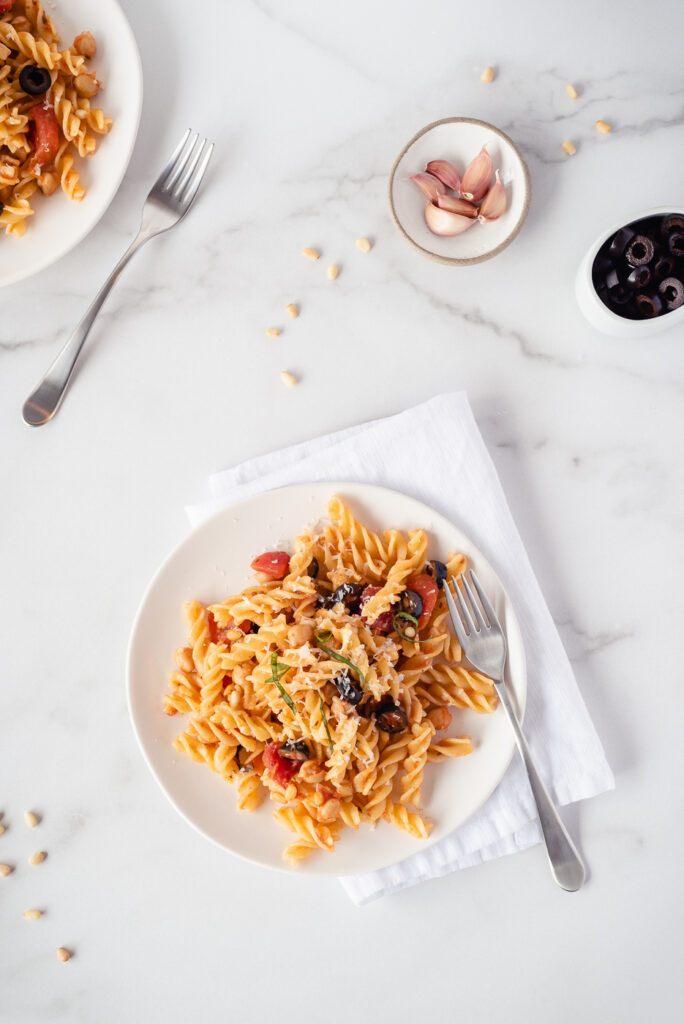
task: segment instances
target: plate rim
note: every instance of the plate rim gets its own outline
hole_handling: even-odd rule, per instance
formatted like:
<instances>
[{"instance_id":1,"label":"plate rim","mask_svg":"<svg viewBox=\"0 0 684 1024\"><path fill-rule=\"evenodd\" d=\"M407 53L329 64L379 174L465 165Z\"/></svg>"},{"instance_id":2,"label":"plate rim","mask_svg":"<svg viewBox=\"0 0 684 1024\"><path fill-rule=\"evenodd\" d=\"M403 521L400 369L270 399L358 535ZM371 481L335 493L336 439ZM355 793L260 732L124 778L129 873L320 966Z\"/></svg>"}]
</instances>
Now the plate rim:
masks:
<instances>
[{"instance_id":1,"label":"plate rim","mask_svg":"<svg viewBox=\"0 0 684 1024\"><path fill-rule=\"evenodd\" d=\"M118 0L99 0L100 4L108 3L115 17L119 17L124 34L128 37L130 52L134 59L134 65L130 70L131 78L134 78L135 90L134 101L136 105L133 122L134 127L129 141L125 157L121 162L120 170L113 181L111 193L92 222L87 222L72 236L65 236L66 240L63 244L29 267L10 272L6 277L0 276L0 288L8 287L30 278L56 263L81 243L100 222L118 193L129 166L138 137L142 112L144 89L144 80L142 60L133 29L127 16ZM62 0L65 10L69 4ZM15 241L21 245L21 238ZM55 19L59 21L59 11Z\"/></svg>"},{"instance_id":2,"label":"plate rim","mask_svg":"<svg viewBox=\"0 0 684 1024\"><path fill-rule=\"evenodd\" d=\"M394 161L389 175L387 193L391 217L404 239L415 249L428 258L443 265L454 266L468 266L487 261L509 246L519 233L528 215L532 194L531 180L527 164L519 148L505 132L490 123L480 119L462 116L452 116L433 121L415 133L404 146ZM437 127L452 123L466 123L485 128L501 138L510 146L519 160L522 168L524 187L524 200L520 216L508 235L494 248L477 256L469 257L450 257L444 256L424 247L411 236L404 227L395 208L393 193L394 178L399 164L407 152L421 137Z\"/></svg>"},{"instance_id":3,"label":"plate rim","mask_svg":"<svg viewBox=\"0 0 684 1024\"><path fill-rule=\"evenodd\" d=\"M228 502L191 528L162 561L148 583L137 607L130 631L126 653L125 668L126 701L130 724L143 759L154 780L174 810L195 832L229 855L236 856L245 862L276 871L308 878L319 876L344 878L388 868L431 848L459 830L481 809L501 783L508 771L516 749L512 730L510 736L510 751L499 776L464 820L444 836L420 841L420 846L412 853L404 853L379 865L348 872L335 871L333 862L326 871L327 860L315 871L307 870L306 860L294 868L284 861L278 862L247 854L226 844L207 832L180 807L153 764L137 725L133 704L132 662L141 619L150 595L160 578L179 552L199 534L229 513L233 516L256 499L284 491L300 491L312 487L328 489L330 495L353 489L371 494L379 492L420 506L466 539L477 560L490 571L498 583L507 606L507 633L512 628L517 634L520 662L519 693L508 687L521 723L524 719L527 699L527 664L522 630L513 604L498 574L476 544L452 521L422 500L398 490L380 485L350 481L309 481L287 484L255 493L234 502Z\"/></svg>"}]
</instances>

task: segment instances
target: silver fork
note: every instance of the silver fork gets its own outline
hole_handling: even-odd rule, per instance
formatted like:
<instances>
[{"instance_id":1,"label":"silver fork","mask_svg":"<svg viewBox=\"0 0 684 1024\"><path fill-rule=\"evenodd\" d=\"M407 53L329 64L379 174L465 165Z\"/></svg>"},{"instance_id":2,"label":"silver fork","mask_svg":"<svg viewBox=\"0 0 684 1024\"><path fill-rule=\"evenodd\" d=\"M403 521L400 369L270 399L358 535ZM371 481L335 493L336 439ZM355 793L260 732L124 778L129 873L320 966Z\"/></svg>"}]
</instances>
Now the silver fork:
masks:
<instances>
[{"instance_id":1,"label":"silver fork","mask_svg":"<svg viewBox=\"0 0 684 1024\"><path fill-rule=\"evenodd\" d=\"M213 144L188 129L150 191L143 208L141 226L138 234L107 279L88 309L43 378L24 404L22 414L24 421L31 426L42 425L53 417L64 396L78 358L94 322L111 290L131 257L152 237L166 231L180 221L190 207L196 195L212 155Z\"/></svg>"},{"instance_id":2,"label":"silver fork","mask_svg":"<svg viewBox=\"0 0 684 1024\"><path fill-rule=\"evenodd\" d=\"M577 891L583 884L585 877L585 867L536 768L504 682L504 672L507 656L507 646L504 633L493 609L474 572L470 571L472 588L465 574L460 576L464 589L459 588L455 578L451 577L456 599L452 595L446 582L444 588L452 622L463 651L470 663L493 680L496 691L513 729L517 745L526 768L532 792L536 805L552 872L559 885L567 891ZM480 603L476 600L473 587Z\"/></svg>"}]
</instances>

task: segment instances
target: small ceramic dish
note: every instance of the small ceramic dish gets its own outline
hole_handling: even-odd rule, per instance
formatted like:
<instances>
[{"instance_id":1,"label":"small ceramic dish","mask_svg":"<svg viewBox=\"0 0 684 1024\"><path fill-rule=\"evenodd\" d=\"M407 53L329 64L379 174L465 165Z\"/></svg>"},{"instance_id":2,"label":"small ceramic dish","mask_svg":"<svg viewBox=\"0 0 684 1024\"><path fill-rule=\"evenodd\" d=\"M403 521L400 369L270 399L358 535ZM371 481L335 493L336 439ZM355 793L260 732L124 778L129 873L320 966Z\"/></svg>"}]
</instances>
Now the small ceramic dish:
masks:
<instances>
[{"instance_id":1,"label":"small ceramic dish","mask_svg":"<svg viewBox=\"0 0 684 1024\"><path fill-rule=\"evenodd\" d=\"M599 296L593 282L592 271L595 258L605 242L621 228L650 217L672 214L684 215L684 210L681 206L673 205L649 209L622 219L603 232L594 242L580 263L575 284L577 301L584 316L595 329L605 334L620 338L644 338L652 336L680 324L684 321L684 306L649 319L631 319L620 315L608 307Z\"/></svg>"},{"instance_id":2,"label":"small ceramic dish","mask_svg":"<svg viewBox=\"0 0 684 1024\"><path fill-rule=\"evenodd\" d=\"M395 161L389 177L389 201L392 218L404 238L424 256L446 265L463 266L482 262L493 257L509 245L520 231L528 212L531 196L531 187L529 173L522 155L508 136L490 124L473 118L453 117L431 123L414 135L404 147ZM424 211L427 199L411 179L412 175L425 170L426 164L432 160L445 159L453 163L461 174L485 144L493 162L494 171L498 169L507 194L507 210L498 220L484 224L477 223L459 236L443 237L430 232L425 222Z\"/></svg>"}]
</instances>

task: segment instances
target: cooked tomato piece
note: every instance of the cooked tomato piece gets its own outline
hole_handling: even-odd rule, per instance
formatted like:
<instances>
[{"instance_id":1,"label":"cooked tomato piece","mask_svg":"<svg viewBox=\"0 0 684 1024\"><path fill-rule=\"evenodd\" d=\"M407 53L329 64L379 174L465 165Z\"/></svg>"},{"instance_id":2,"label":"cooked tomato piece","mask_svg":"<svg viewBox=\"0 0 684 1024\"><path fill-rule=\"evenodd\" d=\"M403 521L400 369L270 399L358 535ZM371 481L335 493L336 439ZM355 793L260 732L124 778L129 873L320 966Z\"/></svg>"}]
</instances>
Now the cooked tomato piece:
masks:
<instances>
[{"instance_id":1,"label":"cooked tomato piece","mask_svg":"<svg viewBox=\"0 0 684 1024\"><path fill-rule=\"evenodd\" d=\"M263 752L263 763L265 768L277 783L285 788L299 769L301 762L295 761L282 757L279 752L279 745L276 741L267 745Z\"/></svg>"},{"instance_id":2,"label":"cooked tomato piece","mask_svg":"<svg viewBox=\"0 0 684 1024\"><path fill-rule=\"evenodd\" d=\"M212 613L208 611L208 624L211 641L215 643L223 643L230 646L232 640L228 637L227 632L236 628L240 630L246 635L250 632L252 624L250 620L244 620L236 626L232 620L228 620L227 626L223 629L219 627Z\"/></svg>"},{"instance_id":3,"label":"cooked tomato piece","mask_svg":"<svg viewBox=\"0 0 684 1024\"><path fill-rule=\"evenodd\" d=\"M275 551L262 553L252 561L251 567L255 572L259 572L277 580L283 579L287 574L289 570L290 555L283 551Z\"/></svg>"},{"instance_id":4,"label":"cooked tomato piece","mask_svg":"<svg viewBox=\"0 0 684 1024\"><path fill-rule=\"evenodd\" d=\"M3 14L7 12L12 9L14 0L0 0L0 14Z\"/></svg>"},{"instance_id":5,"label":"cooked tomato piece","mask_svg":"<svg viewBox=\"0 0 684 1024\"><path fill-rule=\"evenodd\" d=\"M29 116L34 126L34 150L30 167L33 172L39 173L52 165L60 145L60 139L59 126L53 108L46 103L35 105L29 112Z\"/></svg>"},{"instance_id":6,"label":"cooked tomato piece","mask_svg":"<svg viewBox=\"0 0 684 1024\"><path fill-rule=\"evenodd\" d=\"M431 616L434 609L439 591L437 583L429 576L423 573L409 578L406 584L407 588L416 592L422 600L423 604L423 609L418 621L418 629L421 630L426 626Z\"/></svg>"},{"instance_id":7,"label":"cooked tomato piece","mask_svg":"<svg viewBox=\"0 0 684 1024\"><path fill-rule=\"evenodd\" d=\"M387 634L391 631L393 622L393 613L391 609L379 615L373 622L369 624L374 631ZM360 603L361 614L363 614L363 608L369 599L379 592L380 587L371 585L367 585L363 590L361 594Z\"/></svg>"}]
</instances>

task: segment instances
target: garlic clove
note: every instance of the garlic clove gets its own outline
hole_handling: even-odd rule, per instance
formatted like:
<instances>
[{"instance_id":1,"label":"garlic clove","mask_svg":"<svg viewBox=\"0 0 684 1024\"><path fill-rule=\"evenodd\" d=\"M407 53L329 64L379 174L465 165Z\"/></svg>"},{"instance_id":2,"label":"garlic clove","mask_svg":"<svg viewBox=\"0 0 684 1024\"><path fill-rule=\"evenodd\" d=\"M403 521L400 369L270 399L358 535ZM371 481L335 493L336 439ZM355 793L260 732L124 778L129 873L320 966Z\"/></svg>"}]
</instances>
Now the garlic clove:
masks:
<instances>
[{"instance_id":1,"label":"garlic clove","mask_svg":"<svg viewBox=\"0 0 684 1024\"><path fill-rule=\"evenodd\" d=\"M440 208L431 203L427 203L424 212L425 221L430 231L437 235L444 236L452 236L460 234L476 223L475 219L451 212Z\"/></svg>"},{"instance_id":2,"label":"garlic clove","mask_svg":"<svg viewBox=\"0 0 684 1024\"><path fill-rule=\"evenodd\" d=\"M439 194L436 199L437 206L442 209L468 217L472 218L476 218L478 214L478 207L464 199L454 196L443 194Z\"/></svg>"},{"instance_id":3,"label":"garlic clove","mask_svg":"<svg viewBox=\"0 0 684 1024\"><path fill-rule=\"evenodd\" d=\"M484 196L490 185L492 173L492 161L484 144L481 151L470 163L463 177L461 185L461 196L467 200L477 202Z\"/></svg>"},{"instance_id":4,"label":"garlic clove","mask_svg":"<svg viewBox=\"0 0 684 1024\"><path fill-rule=\"evenodd\" d=\"M459 173L455 166L448 161L444 160L435 160L428 163L426 167L426 172L436 177L446 186L456 192L459 192L461 188L461 181Z\"/></svg>"},{"instance_id":5,"label":"garlic clove","mask_svg":"<svg viewBox=\"0 0 684 1024\"><path fill-rule=\"evenodd\" d=\"M433 202L437 200L438 195L446 193L446 187L440 179L430 173L421 172L411 176L411 180L417 185L428 199Z\"/></svg>"},{"instance_id":6,"label":"garlic clove","mask_svg":"<svg viewBox=\"0 0 684 1024\"><path fill-rule=\"evenodd\" d=\"M495 174L495 182L486 194L479 209L478 220L482 223L498 219L506 210L507 206L507 201L504 187L500 180L498 169Z\"/></svg>"}]
</instances>

